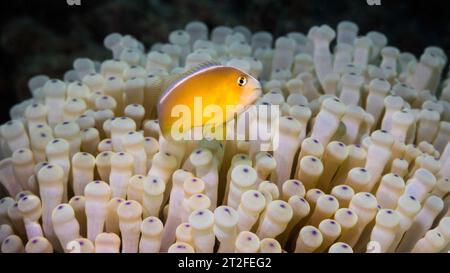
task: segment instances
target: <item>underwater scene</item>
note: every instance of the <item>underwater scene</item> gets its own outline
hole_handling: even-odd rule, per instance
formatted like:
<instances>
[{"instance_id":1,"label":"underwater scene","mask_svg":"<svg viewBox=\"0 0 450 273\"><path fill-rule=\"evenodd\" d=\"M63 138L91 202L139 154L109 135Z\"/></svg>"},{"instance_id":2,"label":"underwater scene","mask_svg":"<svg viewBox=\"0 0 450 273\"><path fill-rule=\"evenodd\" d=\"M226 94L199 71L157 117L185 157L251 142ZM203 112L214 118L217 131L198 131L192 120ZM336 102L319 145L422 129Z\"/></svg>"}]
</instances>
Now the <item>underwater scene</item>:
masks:
<instances>
[{"instance_id":1,"label":"underwater scene","mask_svg":"<svg viewBox=\"0 0 450 273\"><path fill-rule=\"evenodd\" d=\"M448 69L448 55L450 51L450 2L446 1L329 0L170 1L156 0L69 0L35 1L15 0L1 3L0 144L0 253L390 253L450 253L450 73ZM209 268L211 264L186 259L180 267ZM255 267L271 267L261 261Z\"/></svg>"}]
</instances>

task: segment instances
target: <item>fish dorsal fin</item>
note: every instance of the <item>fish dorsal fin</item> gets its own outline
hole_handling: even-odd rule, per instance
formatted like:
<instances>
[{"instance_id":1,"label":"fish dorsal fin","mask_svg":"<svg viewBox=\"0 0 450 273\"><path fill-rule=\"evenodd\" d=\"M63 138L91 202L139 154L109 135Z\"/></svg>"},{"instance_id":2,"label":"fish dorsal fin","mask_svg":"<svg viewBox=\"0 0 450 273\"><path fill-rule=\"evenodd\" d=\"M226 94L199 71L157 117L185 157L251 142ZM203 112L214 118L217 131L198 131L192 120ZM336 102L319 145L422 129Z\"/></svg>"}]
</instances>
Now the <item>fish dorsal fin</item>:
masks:
<instances>
[{"instance_id":1,"label":"fish dorsal fin","mask_svg":"<svg viewBox=\"0 0 450 273\"><path fill-rule=\"evenodd\" d=\"M177 74L164 77L163 83L161 87L162 92L161 97L162 98L164 97L167 92L171 89L171 87L175 85L180 81L200 71L210 67L215 67L222 66L222 64L216 61L209 61L200 64L184 72Z\"/></svg>"}]
</instances>

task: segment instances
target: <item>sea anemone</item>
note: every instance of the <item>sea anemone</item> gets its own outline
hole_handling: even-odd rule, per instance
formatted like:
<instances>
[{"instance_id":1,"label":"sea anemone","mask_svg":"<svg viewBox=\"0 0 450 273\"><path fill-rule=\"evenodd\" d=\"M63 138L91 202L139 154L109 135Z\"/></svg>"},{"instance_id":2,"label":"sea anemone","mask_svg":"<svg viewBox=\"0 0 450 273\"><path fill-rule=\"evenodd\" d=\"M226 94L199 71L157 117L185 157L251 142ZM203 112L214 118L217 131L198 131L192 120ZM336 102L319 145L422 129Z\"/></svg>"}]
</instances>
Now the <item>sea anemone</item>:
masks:
<instances>
[{"instance_id":1,"label":"sea anemone","mask_svg":"<svg viewBox=\"0 0 450 273\"><path fill-rule=\"evenodd\" d=\"M0 200L0 243L2 252L124 252L262 252L445 252L450 250L450 144L450 77L443 74L448 58L439 47L427 47L420 58L388 45L388 39L380 32L359 33L358 25L349 21L341 22L336 31L328 25L312 27L307 34L292 32L276 39L270 33L263 31L253 33L245 26L217 26L210 33L205 23L195 21L169 34L168 42L154 44L149 50L132 36L113 33L104 38L104 46L112 52L112 58L100 62L85 58L76 59L61 79L50 79L43 74L31 78L28 84L32 97L12 107L10 111L11 120L0 127L0 183L9 195ZM167 78L213 60L241 70L260 80L264 92L254 104L278 106L282 115L250 120L251 128L278 118L279 135L277 147L269 139L269 149L262 149L263 139L252 139L172 141L161 136L157 112L158 99Z\"/></svg>"}]
</instances>

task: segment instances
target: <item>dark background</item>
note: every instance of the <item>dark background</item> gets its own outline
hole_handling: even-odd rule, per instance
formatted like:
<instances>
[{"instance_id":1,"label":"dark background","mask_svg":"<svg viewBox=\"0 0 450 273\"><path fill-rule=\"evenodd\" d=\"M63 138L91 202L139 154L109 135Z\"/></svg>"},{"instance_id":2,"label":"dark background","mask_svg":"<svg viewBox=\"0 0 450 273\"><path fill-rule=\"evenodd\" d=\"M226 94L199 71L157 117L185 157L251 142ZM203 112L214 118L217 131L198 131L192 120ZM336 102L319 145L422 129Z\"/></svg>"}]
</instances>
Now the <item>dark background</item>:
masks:
<instances>
[{"instance_id":1,"label":"dark background","mask_svg":"<svg viewBox=\"0 0 450 273\"><path fill-rule=\"evenodd\" d=\"M359 25L361 34L375 29L387 35L389 44L420 56L425 47L433 45L442 47L448 55L450 51L450 0L425 0L421 1L399 0L382 0L382 6L368 6L365 0L254 0L219 0L215 1L197 0L81 0L82 6L68 6L65 0L1 0L0 23L1 34L0 49L1 66L0 71L0 124L9 119L9 108L19 101L29 97L27 82L30 77L37 74L46 74L52 77L62 78L64 72L71 68L73 60L78 57L88 57L99 60L110 57L109 52L102 47L103 37L112 32L119 32L125 34L132 34L148 46L155 42L167 40L168 33L173 30L184 27L187 22L195 19L204 21L211 28L218 25L234 26L240 24L247 26L253 31L267 30L278 36L294 30L306 33L312 25L328 24L334 28L341 20L351 20Z\"/></svg>"}]
</instances>

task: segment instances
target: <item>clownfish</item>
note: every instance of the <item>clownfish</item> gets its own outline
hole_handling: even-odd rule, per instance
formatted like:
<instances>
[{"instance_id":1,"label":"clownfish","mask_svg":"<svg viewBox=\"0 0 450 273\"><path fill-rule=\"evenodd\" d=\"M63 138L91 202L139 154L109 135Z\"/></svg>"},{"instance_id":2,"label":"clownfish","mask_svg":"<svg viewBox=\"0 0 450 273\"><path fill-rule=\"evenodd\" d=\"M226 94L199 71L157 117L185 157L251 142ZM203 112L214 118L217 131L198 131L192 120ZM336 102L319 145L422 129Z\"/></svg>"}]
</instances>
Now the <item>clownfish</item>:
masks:
<instances>
[{"instance_id":1,"label":"clownfish","mask_svg":"<svg viewBox=\"0 0 450 273\"><path fill-rule=\"evenodd\" d=\"M227 66L212 62L207 62L178 75L166 78L162 88L163 92L160 97L157 108L159 125L164 138L179 140L188 132L194 128L215 127L223 125L241 113L249 106L255 102L262 93L261 85L257 79L245 72L233 67Z\"/></svg>"}]
</instances>

